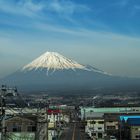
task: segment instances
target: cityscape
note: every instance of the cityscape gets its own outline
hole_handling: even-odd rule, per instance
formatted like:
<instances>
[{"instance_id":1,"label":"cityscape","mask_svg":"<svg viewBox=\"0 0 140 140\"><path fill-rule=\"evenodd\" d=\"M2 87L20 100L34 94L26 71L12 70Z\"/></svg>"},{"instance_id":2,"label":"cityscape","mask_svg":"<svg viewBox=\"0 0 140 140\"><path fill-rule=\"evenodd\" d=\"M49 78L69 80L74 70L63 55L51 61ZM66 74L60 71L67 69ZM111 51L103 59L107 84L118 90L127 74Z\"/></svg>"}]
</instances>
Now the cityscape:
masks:
<instances>
[{"instance_id":1,"label":"cityscape","mask_svg":"<svg viewBox=\"0 0 140 140\"><path fill-rule=\"evenodd\" d=\"M1 91L1 140L19 140L23 139L28 140L90 140L130 140L139 139L140 119L140 101L139 92L134 92L132 96L131 92L129 92L124 95L120 92L118 92L114 95L110 94L97 94L79 95L81 94L73 95L63 95L43 93L37 94L24 95L19 93L17 88L13 87L8 87L2 84Z\"/></svg>"},{"instance_id":2,"label":"cityscape","mask_svg":"<svg viewBox=\"0 0 140 140\"><path fill-rule=\"evenodd\" d=\"M140 54L140 17L140 1L138 0L86 0L0 0L0 140L140 140Z\"/></svg>"}]
</instances>

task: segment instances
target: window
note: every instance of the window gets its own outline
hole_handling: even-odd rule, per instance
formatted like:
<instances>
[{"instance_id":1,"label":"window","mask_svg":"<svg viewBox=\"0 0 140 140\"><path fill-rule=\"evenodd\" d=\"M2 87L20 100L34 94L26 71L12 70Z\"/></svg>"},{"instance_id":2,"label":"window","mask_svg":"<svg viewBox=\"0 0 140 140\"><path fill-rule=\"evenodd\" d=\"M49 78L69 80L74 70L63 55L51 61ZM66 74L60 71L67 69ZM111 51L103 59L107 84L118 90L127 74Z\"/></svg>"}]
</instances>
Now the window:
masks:
<instances>
[{"instance_id":1,"label":"window","mask_svg":"<svg viewBox=\"0 0 140 140\"><path fill-rule=\"evenodd\" d=\"M92 136L96 137L96 133L92 133Z\"/></svg>"},{"instance_id":2,"label":"window","mask_svg":"<svg viewBox=\"0 0 140 140\"><path fill-rule=\"evenodd\" d=\"M103 136L103 134L102 133L98 133L98 138L102 138Z\"/></svg>"},{"instance_id":3,"label":"window","mask_svg":"<svg viewBox=\"0 0 140 140\"><path fill-rule=\"evenodd\" d=\"M28 126L27 129L28 132L35 132L36 131L36 127L34 126Z\"/></svg>"},{"instance_id":4,"label":"window","mask_svg":"<svg viewBox=\"0 0 140 140\"><path fill-rule=\"evenodd\" d=\"M91 124L96 124L96 122L94 121L92 121Z\"/></svg>"},{"instance_id":5,"label":"window","mask_svg":"<svg viewBox=\"0 0 140 140\"><path fill-rule=\"evenodd\" d=\"M107 129L109 130L113 130L117 127L113 126L107 126Z\"/></svg>"},{"instance_id":6,"label":"window","mask_svg":"<svg viewBox=\"0 0 140 140\"><path fill-rule=\"evenodd\" d=\"M13 126L13 132L21 132L21 126Z\"/></svg>"},{"instance_id":7,"label":"window","mask_svg":"<svg viewBox=\"0 0 140 140\"><path fill-rule=\"evenodd\" d=\"M104 121L99 121L98 124L104 124Z\"/></svg>"},{"instance_id":8,"label":"window","mask_svg":"<svg viewBox=\"0 0 140 140\"><path fill-rule=\"evenodd\" d=\"M137 135L134 137L139 138L140 138L140 135Z\"/></svg>"},{"instance_id":9,"label":"window","mask_svg":"<svg viewBox=\"0 0 140 140\"><path fill-rule=\"evenodd\" d=\"M29 125L34 125L34 122L30 122Z\"/></svg>"},{"instance_id":10,"label":"window","mask_svg":"<svg viewBox=\"0 0 140 140\"><path fill-rule=\"evenodd\" d=\"M36 130L36 126L32 126L32 132L35 132Z\"/></svg>"},{"instance_id":11,"label":"window","mask_svg":"<svg viewBox=\"0 0 140 140\"><path fill-rule=\"evenodd\" d=\"M102 128L100 127L98 127L98 130L102 130Z\"/></svg>"}]
</instances>

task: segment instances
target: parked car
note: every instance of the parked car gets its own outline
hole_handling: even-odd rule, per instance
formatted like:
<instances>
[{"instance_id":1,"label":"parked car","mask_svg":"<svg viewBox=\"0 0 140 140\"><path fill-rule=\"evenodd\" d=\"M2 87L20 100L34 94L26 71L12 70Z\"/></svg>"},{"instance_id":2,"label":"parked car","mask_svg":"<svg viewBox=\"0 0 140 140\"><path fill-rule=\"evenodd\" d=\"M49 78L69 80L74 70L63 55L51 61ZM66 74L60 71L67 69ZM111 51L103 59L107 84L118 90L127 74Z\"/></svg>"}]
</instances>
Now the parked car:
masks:
<instances>
[{"instance_id":1,"label":"parked car","mask_svg":"<svg viewBox=\"0 0 140 140\"><path fill-rule=\"evenodd\" d=\"M110 140L116 140L118 139L114 136L110 136Z\"/></svg>"}]
</instances>

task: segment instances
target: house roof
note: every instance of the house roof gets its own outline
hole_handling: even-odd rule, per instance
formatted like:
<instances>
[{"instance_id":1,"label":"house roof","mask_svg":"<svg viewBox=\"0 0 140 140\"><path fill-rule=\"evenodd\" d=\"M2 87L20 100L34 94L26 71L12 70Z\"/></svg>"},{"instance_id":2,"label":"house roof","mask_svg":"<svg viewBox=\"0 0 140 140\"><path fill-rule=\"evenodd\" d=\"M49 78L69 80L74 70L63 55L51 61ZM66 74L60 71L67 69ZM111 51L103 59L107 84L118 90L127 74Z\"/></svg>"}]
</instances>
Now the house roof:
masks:
<instances>
[{"instance_id":1,"label":"house roof","mask_svg":"<svg viewBox=\"0 0 140 140\"><path fill-rule=\"evenodd\" d=\"M5 120L9 120L18 118L27 119L32 121L36 121L37 120L37 116L29 115L15 115L17 116L6 115L5 118ZM3 119L1 115L0 118L1 121Z\"/></svg>"},{"instance_id":2,"label":"house roof","mask_svg":"<svg viewBox=\"0 0 140 140\"><path fill-rule=\"evenodd\" d=\"M124 122L130 125L140 125L140 116L120 116L120 121Z\"/></svg>"},{"instance_id":3,"label":"house roof","mask_svg":"<svg viewBox=\"0 0 140 140\"><path fill-rule=\"evenodd\" d=\"M57 109L48 109L47 112L49 114L57 114L61 113L61 110Z\"/></svg>"}]
</instances>

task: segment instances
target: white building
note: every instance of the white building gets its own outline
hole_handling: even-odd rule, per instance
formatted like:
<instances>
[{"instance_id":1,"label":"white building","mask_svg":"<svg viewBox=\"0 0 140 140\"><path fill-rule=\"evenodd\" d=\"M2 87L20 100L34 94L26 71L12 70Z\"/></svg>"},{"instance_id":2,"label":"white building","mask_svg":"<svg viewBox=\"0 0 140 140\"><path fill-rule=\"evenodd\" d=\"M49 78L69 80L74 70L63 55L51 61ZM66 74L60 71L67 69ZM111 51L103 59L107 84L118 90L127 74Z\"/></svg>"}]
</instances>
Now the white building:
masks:
<instances>
[{"instance_id":1,"label":"white building","mask_svg":"<svg viewBox=\"0 0 140 140\"><path fill-rule=\"evenodd\" d=\"M94 139L92 140L100 140L104 139L105 133L105 125L103 117L103 114L101 113L96 113L98 114L94 113L90 113L92 114L88 115L88 118L86 115L86 120L85 120L87 123L85 127L85 132L92 138Z\"/></svg>"}]
</instances>

